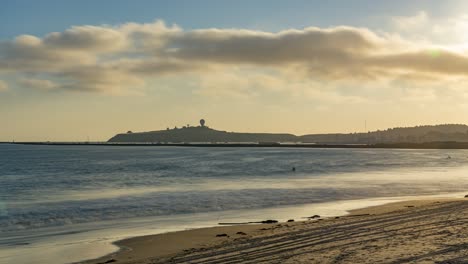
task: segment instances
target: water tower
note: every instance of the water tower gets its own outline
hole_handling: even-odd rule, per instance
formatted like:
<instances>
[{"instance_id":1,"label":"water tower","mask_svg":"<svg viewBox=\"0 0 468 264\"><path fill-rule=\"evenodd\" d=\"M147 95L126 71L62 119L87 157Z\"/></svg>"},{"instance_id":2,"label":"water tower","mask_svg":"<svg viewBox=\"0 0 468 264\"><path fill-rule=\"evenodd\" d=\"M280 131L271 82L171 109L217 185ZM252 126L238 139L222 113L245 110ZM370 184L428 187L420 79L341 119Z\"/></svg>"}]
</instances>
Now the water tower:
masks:
<instances>
[{"instance_id":1,"label":"water tower","mask_svg":"<svg viewBox=\"0 0 468 264\"><path fill-rule=\"evenodd\" d=\"M201 127L204 127L205 125L205 120L203 119L201 119L200 122Z\"/></svg>"}]
</instances>

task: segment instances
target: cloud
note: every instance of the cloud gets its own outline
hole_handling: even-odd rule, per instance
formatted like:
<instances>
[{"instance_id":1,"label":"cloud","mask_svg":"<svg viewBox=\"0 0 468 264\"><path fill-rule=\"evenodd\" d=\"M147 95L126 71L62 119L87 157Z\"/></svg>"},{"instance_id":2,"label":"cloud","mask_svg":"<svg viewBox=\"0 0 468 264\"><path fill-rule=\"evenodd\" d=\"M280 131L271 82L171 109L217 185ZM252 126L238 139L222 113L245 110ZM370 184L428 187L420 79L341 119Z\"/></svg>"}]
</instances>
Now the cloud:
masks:
<instances>
[{"instance_id":1,"label":"cloud","mask_svg":"<svg viewBox=\"0 0 468 264\"><path fill-rule=\"evenodd\" d=\"M396 27L399 32L412 31L418 31L423 29L427 27L430 23L429 15L424 11L419 11L418 13L413 16L400 16L392 17L391 21L394 27Z\"/></svg>"},{"instance_id":2,"label":"cloud","mask_svg":"<svg viewBox=\"0 0 468 264\"><path fill-rule=\"evenodd\" d=\"M75 26L63 32L54 32L46 35L42 41L44 46L56 49L77 51L94 52L98 53L103 52L109 52L118 51L128 47L128 39L122 31L110 27L88 26Z\"/></svg>"},{"instance_id":3,"label":"cloud","mask_svg":"<svg viewBox=\"0 0 468 264\"><path fill-rule=\"evenodd\" d=\"M467 75L466 69L468 58L463 54L437 47L419 47L415 44L388 37L380 36L366 29L343 27L338 27L330 29L308 28L301 30L290 30L276 33L272 33L238 30L201 30L175 36L169 43L165 56L187 61L191 61L232 65L251 65L275 67L289 67L294 66L298 68L310 78L328 81L339 79L366 79L393 78L402 74L425 74L429 73L438 74L442 76Z\"/></svg>"},{"instance_id":4,"label":"cloud","mask_svg":"<svg viewBox=\"0 0 468 264\"><path fill-rule=\"evenodd\" d=\"M18 83L22 86L25 87L34 89L45 90L52 90L56 89L60 87L58 84L51 81L50 80L38 79L28 78L30 79L24 78L22 79L20 79Z\"/></svg>"},{"instance_id":5,"label":"cloud","mask_svg":"<svg viewBox=\"0 0 468 264\"><path fill-rule=\"evenodd\" d=\"M468 29L468 14L455 15L450 17L436 18L424 11L420 11L416 14L411 16L400 16L391 18L391 23L395 31L408 40L429 43L433 45L440 45L460 50L460 48L466 50L466 44L468 41L468 37L466 33Z\"/></svg>"},{"instance_id":6,"label":"cloud","mask_svg":"<svg viewBox=\"0 0 468 264\"><path fill-rule=\"evenodd\" d=\"M5 82L1 80L0 81L0 92L3 92L8 90L8 84Z\"/></svg>"},{"instance_id":7,"label":"cloud","mask_svg":"<svg viewBox=\"0 0 468 264\"><path fill-rule=\"evenodd\" d=\"M0 42L0 72L56 72L71 67L78 67L84 65L88 65L96 63L96 57L89 53L84 51L79 52L57 48L44 44L43 40L34 36L26 35L20 35L12 41Z\"/></svg>"},{"instance_id":8,"label":"cloud","mask_svg":"<svg viewBox=\"0 0 468 264\"><path fill-rule=\"evenodd\" d=\"M276 33L242 30L221 30L217 29L193 31L178 35L171 39L165 54L183 59L200 60L232 64L241 63L275 65L281 65L298 62L306 62L326 60L335 60L344 61L349 59L355 54L378 52L385 45L379 46L381 39L369 30L346 27L338 27L331 29L308 28L301 30L289 30Z\"/></svg>"},{"instance_id":9,"label":"cloud","mask_svg":"<svg viewBox=\"0 0 468 264\"><path fill-rule=\"evenodd\" d=\"M29 35L21 35L12 40L0 42L0 73L20 76L18 83L22 86L47 90L85 91L107 93L117 93L127 90L140 89L146 85L148 79L153 79L163 75L178 75L195 72L202 76L205 92L213 93L215 85L233 81L237 86L266 87L258 83L278 83L269 79L278 73L285 78L292 78L297 81L326 83L364 81L369 82L410 78L416 83L432 75L439 80L451 80L459 78L468 78L468 57L462 52L427 42L419 42L393 34L374 32L368 29L343 26L328 28L311 27L302 29L291 29L278 32L269 32L241 29L210 29L184 30L177 26L168 26L162 21L144 24L130 23L113 26L76 26L62 32L50 33L41 38ZM394 25L419 30L428 24L429 17L427 13L421 12L414 17L394 17ZM250 69L264 74L231 73L233 67ZM255 95L255 91L245 88L235 88L236 93L245 93ZM38 80L30 76L42 76ZM238 76L250 79L244 81ZM289 87L287 79L284 84Z\"/></svg>"},{"instance_id":10,"label":"cloud","mask_svg":"<svg viewBox=\"0 0 468 264\"><path fill-rule=\"evenodd\" d=\"M106 65L94 65L94 66L74 68L55 74L62 79L69 80L61 87L67 90L97 92L119 94L125 93L129 86L133 89L130 90L137 90L145 85L145 81L141 78L124 70Z\"/></svg>"}]
</instances>

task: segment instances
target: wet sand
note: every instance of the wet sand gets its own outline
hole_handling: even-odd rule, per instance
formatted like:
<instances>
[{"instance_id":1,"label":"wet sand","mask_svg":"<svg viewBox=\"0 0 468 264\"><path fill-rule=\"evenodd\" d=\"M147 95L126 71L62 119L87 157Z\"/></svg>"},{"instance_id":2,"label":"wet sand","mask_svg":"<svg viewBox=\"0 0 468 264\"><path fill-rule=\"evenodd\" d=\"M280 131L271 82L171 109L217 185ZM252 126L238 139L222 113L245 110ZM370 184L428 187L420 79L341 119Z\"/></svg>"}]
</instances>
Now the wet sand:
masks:
<instances>
[{"instance_id":1,"label":"wet sand","mask_svg":"<svg viewBox=\"0 0 468 264\"><path fill-rule=\"evenodd\" d=\"M468 199L436 199L399 202L351 211L350 215L335 218L317 219L287 223L225 226L198 229L126 239L115 243L123 249L115 254L85 263L132 263L136 264L151 263L396 263L468 263Z\"/></svg>"}]
</instances>

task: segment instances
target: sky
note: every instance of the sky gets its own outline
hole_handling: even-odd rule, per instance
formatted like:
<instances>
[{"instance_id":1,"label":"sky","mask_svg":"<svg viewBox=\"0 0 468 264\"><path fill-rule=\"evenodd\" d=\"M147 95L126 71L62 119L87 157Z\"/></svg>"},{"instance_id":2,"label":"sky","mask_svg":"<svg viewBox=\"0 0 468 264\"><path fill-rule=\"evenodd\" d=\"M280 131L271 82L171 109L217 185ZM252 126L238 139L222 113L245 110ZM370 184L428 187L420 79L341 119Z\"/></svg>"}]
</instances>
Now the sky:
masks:
<instances>
[{"instance_id":1,"label":"sky","mask_svg":"<svg viewBox=\"0 0 468 264\"><path fill-rule=\"evenodd\" d=\"M372 1L368 0L342 1L187 1L89 1L43 1L0 0L0 141L100 141L108 139L117 133L158 130L187 124L196 125L204 117L208 126L220 130L246 132L285 132L299 135L312 133L357 132L406 126L452 123L468 124L468 45L468 1Z\"/></svg>"}]
</instances>

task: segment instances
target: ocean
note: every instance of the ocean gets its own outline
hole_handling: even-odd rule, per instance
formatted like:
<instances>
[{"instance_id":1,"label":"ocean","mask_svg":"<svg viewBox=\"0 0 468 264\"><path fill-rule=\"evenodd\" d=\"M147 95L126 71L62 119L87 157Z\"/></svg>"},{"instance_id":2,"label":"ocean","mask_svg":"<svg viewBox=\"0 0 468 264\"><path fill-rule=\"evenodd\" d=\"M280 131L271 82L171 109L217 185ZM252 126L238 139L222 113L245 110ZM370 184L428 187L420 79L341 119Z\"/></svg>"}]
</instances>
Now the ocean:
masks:
<instances>
[{"instance_id":1,"label":"ocean","mask_svg":"<svg viewBox=\"0 0 468 264\"><path fill-rule=\"evenodd\" d=\"M255 221L269 219L285 220L318 214L329 216L345 214L347 210L399 200L433 195L446 196L459 196L468 189L468 150L343 149L254 148L141 147L113 146L59 146L2 144L0 148L0 263L69 263L97 257L118 250L111 242L127 237L210 226L227 221Z\"/></svg>"}]
</instances>

